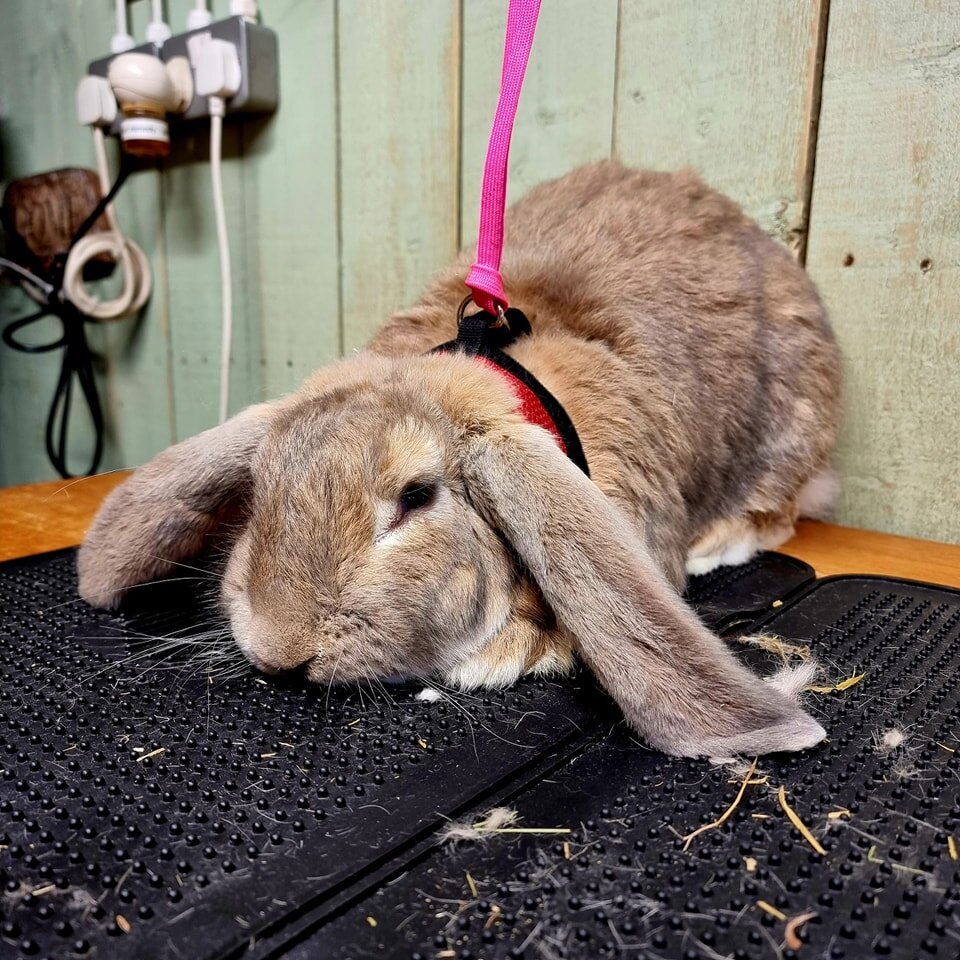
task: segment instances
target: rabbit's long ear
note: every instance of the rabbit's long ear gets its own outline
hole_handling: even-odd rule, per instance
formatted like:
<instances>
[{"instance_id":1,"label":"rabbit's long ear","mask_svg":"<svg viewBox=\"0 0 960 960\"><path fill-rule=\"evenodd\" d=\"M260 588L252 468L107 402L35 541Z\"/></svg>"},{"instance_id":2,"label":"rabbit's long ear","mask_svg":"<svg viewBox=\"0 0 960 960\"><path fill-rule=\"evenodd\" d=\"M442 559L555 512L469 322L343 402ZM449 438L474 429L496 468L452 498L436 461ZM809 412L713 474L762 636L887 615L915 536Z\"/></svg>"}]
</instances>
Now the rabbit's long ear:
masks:
<instances>
[{"instance_id":1,"label":"rabbit's long ear","mask_svg":"<svg viewBox=\"0 0 960 960\"><path fill-rule=\"evenodd\" d=\"M115 607L127 588L168 574L180 562L199 555L250 481L250 461L271 420L276 404L253 405L224 423L167 449L139 469L109 495L101 507L78 554L79 592L94 607Z\"/></svg>"},{"instance_id":2,"label":"rabbit's long ear","mask_svg":"<svg viewBox=\"0 0 960 960\"><path fill-rule=\"evenodd\" d=\"M535 579L557 617L572 636L582 656L637 731L648 743L670 754L724 756L798 750L813 746L825 737L825 730L789 696L743 667L721 641L702 625L659 572L636 532L606 496L562 454L545 431L522 422L495 433L476 434L469 442L463 466L470 497L486 519L506 536Z\"/></svg>"}]
</instances>

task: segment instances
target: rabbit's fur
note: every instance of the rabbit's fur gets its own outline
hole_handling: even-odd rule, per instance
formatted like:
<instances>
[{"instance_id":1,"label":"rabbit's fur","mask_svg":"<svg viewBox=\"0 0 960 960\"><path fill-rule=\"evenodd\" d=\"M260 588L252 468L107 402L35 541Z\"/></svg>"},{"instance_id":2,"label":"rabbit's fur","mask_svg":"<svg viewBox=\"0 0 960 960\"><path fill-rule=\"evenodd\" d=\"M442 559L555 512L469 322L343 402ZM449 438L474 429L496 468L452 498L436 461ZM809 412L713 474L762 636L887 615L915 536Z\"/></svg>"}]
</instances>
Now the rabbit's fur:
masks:
<instances>
[{"instance_id":1,"label":"rabbit's fur","mask_svg":"<svg viewBox=\"0 0 960 960\"><path fill-rule=\"evenodd\" d=\"M442 673L462 686L503 685L526 671L566 671L577 649L641 734L667 753L720 755L811 747L825 733L781 688L750 675L681 602L676 591L691 571L740 560L789 536L802 499L826 477L839 416L839 367L835 343L817 294L799 265L732 204L691 175L636 172L610 162L585 167L534 190L508 212L502 272L511 303L526 312L534 331L507 351L558 397L576 426L591 468L592 483L560 452L550 435L520 418L510 386L498 373L464 355L426 353L456 335L456 315L473 251L464 252L413 307L390 317L365 353L322 369L289 398L249 408L224 425L169 449L141 468L106 500L79 554L80 593L94 605L113 606L129 586L162 575L235 528L223 582L223 602L239 644L252 662L267 670L302 668L316 681ZM429 486L432 502L404 514L397 498L410 487Z\"/></svg>"}]
</instances>

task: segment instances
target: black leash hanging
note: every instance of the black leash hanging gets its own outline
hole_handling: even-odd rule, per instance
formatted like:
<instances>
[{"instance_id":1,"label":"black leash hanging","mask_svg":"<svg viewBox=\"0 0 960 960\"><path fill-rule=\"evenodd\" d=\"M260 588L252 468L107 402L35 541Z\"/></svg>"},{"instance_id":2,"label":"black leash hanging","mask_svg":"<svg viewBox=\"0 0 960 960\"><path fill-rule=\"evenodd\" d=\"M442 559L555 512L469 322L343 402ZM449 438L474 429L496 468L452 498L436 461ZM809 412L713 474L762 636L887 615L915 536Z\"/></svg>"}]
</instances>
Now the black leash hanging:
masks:
<instances>
[{"instance_id":1,"label":"black leash hanging","mask_svg":"<svg viewBox=\"0 0 960 960\"><path fill-rule=\"evenodd\" d=\"M90 230L116 196L131 172L131 167L125 160L110 190L95 206L71 238L66 254L58 254L45 276L41 276L42 286L38 288L44 297L39 311L8 323L0 334L4 343L13 349L26 354L40 354L59 349L63 351L58 379L45 424L45 445L48 459L63 479L96 473L101 461L104 444L105 423L94 374L94 355L89 346L85 326L91 320L62 296L65 267L71 250ZM94 449L88 470L83 474L71 474L67 462L67 444L75 378L89 412L94 431ZM40 344L24 343L15 336L18 332L48 316L58 317L62 325L62 334L53 341ZM10 264L16 273L26 273L17 264Z\"/></svg>"}]
</instances>

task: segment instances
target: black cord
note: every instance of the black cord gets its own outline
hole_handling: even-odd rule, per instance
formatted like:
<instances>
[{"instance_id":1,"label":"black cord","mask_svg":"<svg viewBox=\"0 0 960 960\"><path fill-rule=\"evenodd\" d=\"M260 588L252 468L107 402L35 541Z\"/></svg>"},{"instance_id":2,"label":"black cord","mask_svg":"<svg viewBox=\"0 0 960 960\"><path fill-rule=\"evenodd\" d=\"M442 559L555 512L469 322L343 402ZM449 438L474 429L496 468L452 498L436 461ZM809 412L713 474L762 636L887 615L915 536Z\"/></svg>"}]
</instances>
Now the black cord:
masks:
<instances>
[{"instance_id":1,"label":"black cord","mask_svg":"<svg viewBox=\"0 0 960 960\"><path fill-rule=\"evenodd\" d=\"M45 448L50 461L62 478L69 479L79 475L70 473L67 463L67 443L74 377L79 385L93 424L95 439L94 451L86 475L96 473L102 459L105 424L94 374L94 357L87 340L85 326L91 320L61 295L67 259L75 244L85 236L102 215L124 184L132 169L125 156L116 179L108 192L96 205L71 238L66 255L57 256L43 280L49 287L49 292L45 290L46 300L39 311L6 324L2 331L2 339L11 349L30 354L44 353L60 348L63 352L58 380L48 413L45 429ZM55 340L42 344L26 344L17 339L15 333L46 316L57 316L62 322L62 334Z\"/></svg>"}]
</instances>

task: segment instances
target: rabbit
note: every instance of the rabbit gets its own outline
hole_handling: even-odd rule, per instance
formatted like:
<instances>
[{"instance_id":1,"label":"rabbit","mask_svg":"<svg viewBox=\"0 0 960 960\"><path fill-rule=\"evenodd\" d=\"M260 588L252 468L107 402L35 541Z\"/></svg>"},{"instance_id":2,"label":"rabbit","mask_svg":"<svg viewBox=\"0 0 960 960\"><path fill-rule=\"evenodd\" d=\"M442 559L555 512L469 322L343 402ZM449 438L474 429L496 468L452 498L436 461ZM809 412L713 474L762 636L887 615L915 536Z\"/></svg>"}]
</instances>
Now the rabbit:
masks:
<instances>
[{"instance_id":1,"label":"rabbit","mask_svg":"<svg viewBox=\"0 0 960 960\"><path fill-rule=\"evenodd\" d=\"M505 686L524 674L564 674L580 655L641 737L669 755L724 756L807 749L826 735L782 677L764 681L745 668L679 597L688 573L741 561L788 538L801 508L824 499L840 411L839 355L821 301L803 269L736 206L690 173L639 172L607 160L538 186L508 210L502 270L510 302L527 314L533 331L507 348L561 402L579 434L591 479L566 456L551 433L521 416L513 387L499 372L461 352L431 352L453 338L472 251L466 250L432 282L418 303L389 317L365 351L318 370L291 396L247 408L222 425L171 447L138 470L105 500L78 554L79 592L91 605L113 608L130 587L161 576L218 543L227 549L221 600L237 645L262 671L300 671L317 683L438 674L460 687Z\"/></svg>"}]
</instances>

